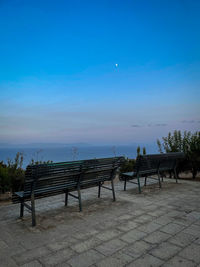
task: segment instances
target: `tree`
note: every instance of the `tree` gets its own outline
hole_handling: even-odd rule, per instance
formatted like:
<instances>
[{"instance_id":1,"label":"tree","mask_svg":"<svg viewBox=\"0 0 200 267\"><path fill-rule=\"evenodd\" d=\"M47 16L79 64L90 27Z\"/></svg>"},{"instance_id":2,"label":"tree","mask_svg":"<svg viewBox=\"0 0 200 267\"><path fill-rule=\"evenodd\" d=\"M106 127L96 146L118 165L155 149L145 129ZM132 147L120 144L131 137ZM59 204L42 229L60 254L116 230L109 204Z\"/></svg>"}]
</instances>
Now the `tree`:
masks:
<instances>
[{"instance_id":1,"label":"tree","mask_svg":"<svg viewBox=\"0 0 200 267\"><path fill-rule=\"evenodd\" d=\"M140 146L138 146L137 149L137 156L140 156Z\"/></svg>"},{"instance_id":2,"label":"tree","mask_svg":"<svg viewBox=\"0 0 200 267\"><path fill-rule=\"evenodd\" d=\"M182 133L179 131L175 130L173 133L169 132L167 137L162 137L162 143L158 138L157 142L158 148L160 153L167 152L165 153L172 152L184 152L186 158L185 160L180 166L181 171L187 170L191 170L194 179L196 176L198 171L200 171L200 132L191 133L190 131L185 131Z\"/></svg>"}]
</instances>

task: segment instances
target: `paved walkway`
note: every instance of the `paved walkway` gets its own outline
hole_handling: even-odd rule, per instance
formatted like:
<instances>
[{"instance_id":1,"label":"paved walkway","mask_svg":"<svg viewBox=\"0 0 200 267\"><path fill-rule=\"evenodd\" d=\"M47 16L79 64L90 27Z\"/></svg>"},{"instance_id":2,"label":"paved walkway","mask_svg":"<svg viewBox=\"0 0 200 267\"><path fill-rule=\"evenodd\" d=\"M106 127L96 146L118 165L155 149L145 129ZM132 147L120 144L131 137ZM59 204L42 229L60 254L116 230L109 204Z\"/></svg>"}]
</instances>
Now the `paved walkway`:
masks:
<instances>
[{"instance_id":1,"label":"paved walkway","mask_svg":"<svg viewBox=\"0 0 200 267\"><path fill-rule=\"evenodd\" d=\"M173 180L165 180L162 190L156 185L149 185L140 196L133 184L129 184L126 192L123 191L123 184L119 182L116 186L117 202L112 202L111 192L102 188L102 199L97 199L97 188L83 190L83 213L78 212L78 205L73 199L69 198L69 207L64 207L64 195L38 200L36 204L37 220L38 225L34 228L31 227L31 216L27 211L23 220L17 219L19 215L19 205L0 206L0 266L4 267L13 266L33 267L46 266L74 266L78 267L95 266L99 267L136 266L144 267L149 266L171 266L178 266L185 267L200 266L200 182L181 181L176 185Z\"/></svg>"}]
</instances>

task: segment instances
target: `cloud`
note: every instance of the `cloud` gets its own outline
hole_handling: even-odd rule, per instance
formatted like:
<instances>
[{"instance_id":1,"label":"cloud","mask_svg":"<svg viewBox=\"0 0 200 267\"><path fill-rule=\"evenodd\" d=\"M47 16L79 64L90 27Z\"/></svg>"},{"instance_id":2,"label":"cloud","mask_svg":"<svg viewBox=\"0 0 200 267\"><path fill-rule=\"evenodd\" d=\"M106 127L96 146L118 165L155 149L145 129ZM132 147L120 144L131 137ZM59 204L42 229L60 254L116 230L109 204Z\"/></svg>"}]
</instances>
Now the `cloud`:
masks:
<instances>
[{"instance_id":1,"label":"cloud","mask_svg":"<svg viewBox=\"0 0 200 267\"><path fill-rule=\"evenodd\" d=\"M184 120L180 122L184 123L195 123L195 121L193 120Z\"/></svg>"},{"instance_id":2,"label":"cloud","mask_svg":"<svg viewBox=\"0 0 200 267\"><path fill-rule=\"evenodd\" d=\"M168 125L165 123L158 123L156 124L148 124L148 127L164 127Z\"/></svg>"},{"instance_id":3,"label":"cloud","mask_svg":"<svg viewBox=\"0 0 200 267\"><path fill-rule=\"evenodd\" d=\"M141 125L140 125L135 124L130 126L136 128L141 127Z\"/></svg>"},{"instance_id":4,"label":"cloud","mask_svg":"<svg viewBox=\"0 0 200 267\"><path fill-rule=\"evenodd\" d=\"M159 124L155 124L155 126L162 127L167 126L167 124L165 123L157 123Z\"/></svg>"},{"instance_id":5,"label":"cloud","mask_svg":"<svg viewBox=\"0 0 200 267\"><path fill-rule=\"evenodd\" d=\"M149 127L164 127L168 125L165 123L155 123L157 124L152 124L144 125L134 124L130 126L134 128L144 127L148 126Z\"/></svg>"}]
</instances>

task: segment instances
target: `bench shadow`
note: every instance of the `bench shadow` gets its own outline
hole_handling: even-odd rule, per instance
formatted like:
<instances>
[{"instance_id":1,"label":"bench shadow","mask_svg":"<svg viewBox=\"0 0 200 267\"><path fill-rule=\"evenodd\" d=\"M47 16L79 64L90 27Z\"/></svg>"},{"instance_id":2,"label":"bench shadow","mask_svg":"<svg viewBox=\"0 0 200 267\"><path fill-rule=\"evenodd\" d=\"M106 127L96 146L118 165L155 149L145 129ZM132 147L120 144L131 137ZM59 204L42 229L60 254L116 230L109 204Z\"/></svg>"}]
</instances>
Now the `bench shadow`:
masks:
<instances>
[{"instance_id":1,"label":"bench shadow","mask_svg":"<svg viewBox=\"0 0 200 267\"><path fill-rule=\"evenodd\" d=\"M158 183L148 184L145 186L143 186L141 187L142 191L140 195L137 188L127 188L126 193L130 195L130 194L134 194L140 196L146 195L150 194L150 195L158 193L161 193L172 189L175 188L181 184L179 183L172 182L168 182L164 181L166 182L162 182L162 187L160 188Z\"/></svg>"},{"instance_id":2,"label":"bench shadow","mask_svg":"<svg viewBox=\"0 0 200 267\"><path fill-rule=\"evenodd\" d=\"M64 206L64 202L61 201L61 206L57 208L52 207L52 210L42 211L36 211L37 217L37 225L34 227L31 226L31 214L27 214L23 219L19 219L18 222L21 223L23 228L25 227L28 231L34 232L43 231L55 228L61 225L75 225L79 221L83 221L87 220L89 216L99 216L103 213L109 213L110 210L118 209L118 207L126 207L129 202L125 200L118 199L115 203L110 197L102 197L104 198L88 199L82 201L83 209L81 213L79 210L78 202L68 206Z\"/></svg>"}]
</instances>

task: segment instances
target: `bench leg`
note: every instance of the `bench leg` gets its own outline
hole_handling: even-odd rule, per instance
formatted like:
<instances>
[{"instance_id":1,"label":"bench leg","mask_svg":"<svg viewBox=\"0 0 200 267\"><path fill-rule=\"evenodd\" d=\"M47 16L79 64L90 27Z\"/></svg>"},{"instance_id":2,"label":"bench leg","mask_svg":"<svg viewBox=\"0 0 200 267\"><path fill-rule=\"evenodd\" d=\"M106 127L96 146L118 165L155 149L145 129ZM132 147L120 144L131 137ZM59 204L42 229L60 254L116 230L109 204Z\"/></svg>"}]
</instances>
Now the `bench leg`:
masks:
<instances>
[{"instance_id":1,"label":"bench leg","mask_svg":"<svg viewBox=\"0 0 200 267\"><path fill-rule=\"evenodd\" d=\"M161 189L161 182L160 177L160 173L158 171L158 178L159 186Z\"/></svg>"},{"instance_id":2,"label":"bench leg","mask_svg":"<svg viewBox=\"0 0 200 267\"><path fill-rule=\"evenodd\" d=\"M177 173L175 168L174 170L174 178L176 179L176 183L178 183L177 177Z\"/></svg>"},{"instance_id":3,"label":"bench leg","mask_svg":"<svg viewBox=\"0 0 200 267\"><path fill-rule=\"evenodd\" d=\"M139 193L141 193L140 179L139 176L137 176L138 188Z\"/></svg>"},{"instance_id":4,"label":"bench leg","mask_svg":"<svg viewBox=\"0 0 200 267\"><path fill-rule=\"evenodd\" d=\"M36 222L35 211L35 203L34 194L31 194L31 204L32 218L32 226L36 226Z\"/></svg>"},{"instance_id":5,"label":"bench leg","mask_svg":"<svg viewBox=\"0 0 200 267\"><path fill-rule=\"evenodd\" d=\"M80 188L78 188L78 193L79 207L79 211L81 212L82 211L82 207L81 196Z\"/></svg>"},{"instance_id":6,"label":"bench leg","mask_svg":"<svg viewBox=\"0 0 200 267\"><path fill-rule=\"evenodd\" d=\"M65 206L69 205L68 204L68 189L67 192L65 194Z\"/></svg>"},{"instance_id":7,"label":"bench leg","mask_svg":"<svg viewBox=\"0 0 200 267\"><path fill-rule=\"evenodd\" d=\"M24 214L24 200L22 200L20 204L20 218L22 218Z\"/></svg>"},{"instance_id":8,"label":"bench leg","mask_svg":"<svg viewBox=\"0 0 200 267\"><path fill-rule=\"evenodd\" d=\"M144 186L146 186L147 177L145 177Z\"/></svg>"},{"instance_id":9,"label":"bench leg","mask_svg":"<svg viewBox=\"0 0 200 267\"><path fill-rule=\"evenodd\" d=\"M126 191L126 185L127 181L125 177L124 184L124 191Z\"/></svg>"},{"instance_id":10,"label":"bench leg","mask_svg":"<svg viewBox=\"0 0 200 267\"><path fill-rule=\"evenodd\" d=\"M114 188L113 178L111 181L112 188L113 200L114 201L116 201L115 193Z\"/></svg>"},{"instance_id":11,"label":"bench leg","mask_svg":"<svg viewBox=\"0 0 200 267\"><path fill-rule=\"evenodd\" d=\"M99 182L98 193L98 198L100 198L101 190L101 182Z\"/></svg>"}]
</instances>

